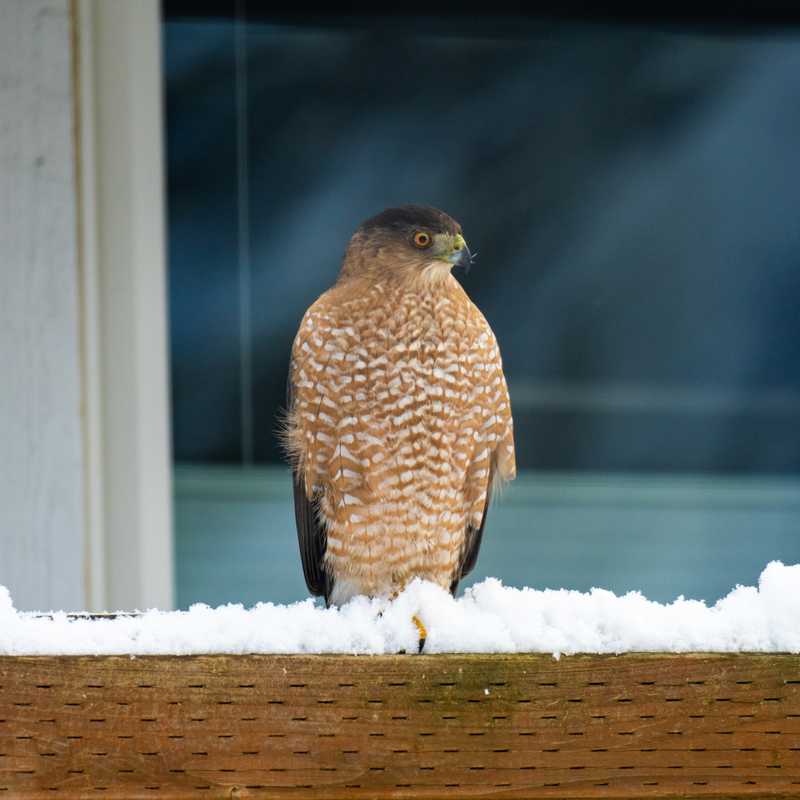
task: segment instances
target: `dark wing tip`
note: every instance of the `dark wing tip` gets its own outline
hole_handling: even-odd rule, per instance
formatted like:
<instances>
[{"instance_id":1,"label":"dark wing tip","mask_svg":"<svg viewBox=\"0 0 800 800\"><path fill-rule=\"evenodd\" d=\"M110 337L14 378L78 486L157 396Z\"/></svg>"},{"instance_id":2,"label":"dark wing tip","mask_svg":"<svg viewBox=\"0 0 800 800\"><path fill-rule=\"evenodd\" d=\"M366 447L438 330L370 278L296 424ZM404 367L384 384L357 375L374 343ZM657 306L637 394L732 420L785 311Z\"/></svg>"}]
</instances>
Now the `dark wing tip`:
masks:
<instances>
[{"instance_id":1,"label":"dark wing tip","mask_svg":"<svg viewBox=\"0 0 800 800\"><path fill-rule=\"evenodd\" d=\"M308 497L305 488L305 483L301 472L294 466L292 470L295 517L299 546L304 577L309 592L316 596L324 596L327 606L333 582L324 564L324 558L327 545L327 535L319 519L316 500ZM286 400L287 410L292 410L294 397L290 366L286 389Z\"/></svg>"},{"instance_id":2,"label":"dark wing tip","mask_svg":"<svg viewBox=\"0 0 800 800\"><path fill-rule=\"evenodd\" d=\"M490 470L485 502L480 525L477 529L468 523L466 529L464 551L451 585L450 592L454 595L460 581L472 571L476 565L490 504L491 490L494 474L494 466Z\"/></svg>"},{"instance_id":3,"label":"dark wing tip","mask_svg":"<svg viewBox=\"0 0 800 800\"><path fill-rule=\"evenodd\" d=\"M325 530L319 521L315 501L307 497L302 477L294 471L293 477L294 505L299 547L305 582L310 593L316 596L324 596L327 604L332 583L324 564L324 558L327 542Z\"/></svg>"}]
</instances>

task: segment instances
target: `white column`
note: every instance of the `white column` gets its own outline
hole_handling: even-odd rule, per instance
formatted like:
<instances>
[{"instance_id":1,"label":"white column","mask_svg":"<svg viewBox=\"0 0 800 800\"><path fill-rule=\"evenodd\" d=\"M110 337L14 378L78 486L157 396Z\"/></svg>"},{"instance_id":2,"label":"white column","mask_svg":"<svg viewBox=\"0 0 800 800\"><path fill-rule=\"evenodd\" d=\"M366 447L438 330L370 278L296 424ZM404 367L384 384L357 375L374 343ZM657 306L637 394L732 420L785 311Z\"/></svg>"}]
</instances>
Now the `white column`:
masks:
<instances>
[{"instance_id":1,"label":"white column","mask_svg":"<svg viewBox=\"0 0 800 800\"><path fill-rule=\"evenodd\" d=\"M1 0L0 5L0 583L9 587L18 609L170 608L173 602L172 532L166 318L161 46L159 0Z\"/></svg>"},{"instance_id":2,"label":"white column","mask_svg":"<svg viewBox=\"0 0 800 800\"><path fill-rule=\"evenodd\" d=\"M96 368L88 377L89 394L98 404L95 429L89 431L88 453L95 455L95 469L90 471L96 502L89 561L106 568L93 582L94 603L112 610L154 607L169 608L173 606L173 561L168 372L160 3L156 0L79 0L78 37L83 69L81 101L82 177L84 255L89 285L94 284L96 328L86 341Z\"/></svg>"}]
</instances>

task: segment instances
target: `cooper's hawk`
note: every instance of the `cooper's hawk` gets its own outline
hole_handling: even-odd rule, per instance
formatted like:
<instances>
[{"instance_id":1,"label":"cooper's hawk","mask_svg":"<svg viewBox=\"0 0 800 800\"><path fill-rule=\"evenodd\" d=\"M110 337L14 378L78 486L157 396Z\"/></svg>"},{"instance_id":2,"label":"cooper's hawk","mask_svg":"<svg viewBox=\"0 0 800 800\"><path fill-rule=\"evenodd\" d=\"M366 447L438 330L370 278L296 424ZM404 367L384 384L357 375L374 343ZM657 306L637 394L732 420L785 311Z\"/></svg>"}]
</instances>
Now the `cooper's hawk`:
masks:
<instances>
[{"instance_id":1,"label":"cooper's hawk","mask_svg":"<svg viewBox=\"0 0 800 800\"><path fill-rule=\"evenodd\" d=\"M493 481L515 477L515 457L510 403L497 341L485 318L450 272L454 265L468 265L472 259L458 223L439 209L411 205L387 210L361 224L349 242L337 282L307 309L293 344L287 395L288 412L285 441L293 466L296 520L305 580L310 592L337 606L356 594L393 596L416 576L436 582L454 593L459 582L475 565L484 528Z\"/></svg>"}]
</instances>

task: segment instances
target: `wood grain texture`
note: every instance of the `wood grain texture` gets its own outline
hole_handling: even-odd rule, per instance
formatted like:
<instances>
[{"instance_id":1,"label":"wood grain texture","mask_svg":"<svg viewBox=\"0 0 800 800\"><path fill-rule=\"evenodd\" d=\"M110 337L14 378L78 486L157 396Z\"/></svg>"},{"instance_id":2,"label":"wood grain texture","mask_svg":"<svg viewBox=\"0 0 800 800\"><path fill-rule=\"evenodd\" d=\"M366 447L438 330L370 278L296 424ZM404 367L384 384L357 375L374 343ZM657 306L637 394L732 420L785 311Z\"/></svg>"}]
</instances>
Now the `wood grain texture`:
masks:
<instances>
[{"instance_id":1,"label":"wood grain texture","mask_svg":"<svg viewBox=\"0 0 800 800\"><path fill-rule=\"evenodd\" d=\"M0 797L181 797L413 798L466 797L540 798L707 797L800 797L800 657L788 655L632 654L620 656L487 655L391 656L8 657L0 659Z\"/></svg>"},{"instance_id":2,"label":"wood grain texture","mask_svg":"<svg viewBox=\"0 0 800 800\"><path fill-rule=\"evenodd\" d=\"M0 447L0 583L9 587L19 608L83 607L83 474L82 469L78 309L70 26L67 0L4 0L0 5L0 313Z\"/></svg>"}]
</instances>

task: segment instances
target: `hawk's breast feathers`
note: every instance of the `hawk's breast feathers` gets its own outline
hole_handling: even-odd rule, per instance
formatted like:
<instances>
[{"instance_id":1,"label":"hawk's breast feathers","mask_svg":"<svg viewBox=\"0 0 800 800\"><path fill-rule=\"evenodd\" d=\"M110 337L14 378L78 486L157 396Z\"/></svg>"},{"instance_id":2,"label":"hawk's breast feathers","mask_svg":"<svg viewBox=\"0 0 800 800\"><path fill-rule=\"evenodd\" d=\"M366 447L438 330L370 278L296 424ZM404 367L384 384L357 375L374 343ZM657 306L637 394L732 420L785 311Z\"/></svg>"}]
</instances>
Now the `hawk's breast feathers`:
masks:
<instances>
[{"instance_id":1,"label":"hawk's breast feathers","mask_svg":"<svg viewBox=\"0 0 800 800\"><path fill-rule=\"evenodd\" d=\"M513 429L509 397L496 338L484 317L449 271L435 279L397 280L377 274L349 276L325 293L306 311L293 345L289 381L290 392L286 439L294 470L296 517L305 577L310 591L338 604L354 593L376 595L396 592L417 575L453 590L474 565L480 545L493 480L515 477Z\"/></svg>"}]
</instances>

